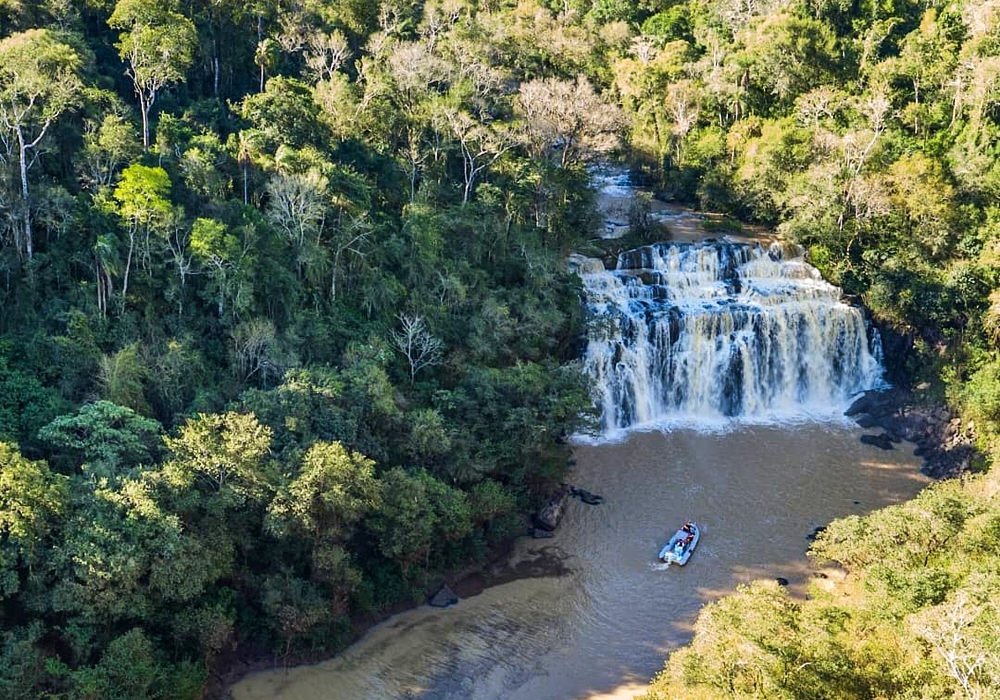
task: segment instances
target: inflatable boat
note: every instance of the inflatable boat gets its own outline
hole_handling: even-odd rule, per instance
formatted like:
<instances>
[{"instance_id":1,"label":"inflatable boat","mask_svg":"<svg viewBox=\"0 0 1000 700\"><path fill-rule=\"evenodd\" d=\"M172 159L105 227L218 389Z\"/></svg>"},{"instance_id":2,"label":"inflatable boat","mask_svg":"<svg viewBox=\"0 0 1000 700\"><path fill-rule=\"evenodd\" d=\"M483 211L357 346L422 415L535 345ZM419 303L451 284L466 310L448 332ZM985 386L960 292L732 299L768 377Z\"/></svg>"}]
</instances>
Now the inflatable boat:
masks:
<instances>
[{"instance_id":1,"label":"inflatable boat","mask_svg":"<svg viewBox=\"0 0 1000 700\"><path fill-rule=\"evenodd\" d=\"M659 554L659 559L667 564L676 563L682 566L686 564L698 543L700 536L700 530L697 524L693 522L688 522L671 537L669 541L662 549Z\"/></svg>"}]
</instances>

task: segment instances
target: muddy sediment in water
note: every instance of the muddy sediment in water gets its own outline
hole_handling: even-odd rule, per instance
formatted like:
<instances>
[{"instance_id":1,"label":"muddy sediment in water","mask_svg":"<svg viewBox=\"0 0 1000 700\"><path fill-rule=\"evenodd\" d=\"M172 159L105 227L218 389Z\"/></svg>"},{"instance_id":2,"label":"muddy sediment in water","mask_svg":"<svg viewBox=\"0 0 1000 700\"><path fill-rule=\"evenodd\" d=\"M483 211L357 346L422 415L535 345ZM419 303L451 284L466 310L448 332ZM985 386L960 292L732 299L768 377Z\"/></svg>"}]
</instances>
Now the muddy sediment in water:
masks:
<instances>
[{"instance_id":1,"label":"muddy sediment in water","mask_svg":"<svg viewBox=\"0 0 1000 700\"><path fill-rule=\"evenodd\" d=\"M571 500L558 530L550 540L519 539L509 557L487 571L448 581L462 602L446 609L423 607L396 615L375 627L338 657L315 665L252 674L231 688L234 700L616 700L638 696L672 650L689 641L699 609L743 584L759 578L780 579L794 596L806 596L817 572L805 555L812 534L835 518L867 512L911 498L929 482L909 442L885 451L858 441L864 430L847 422L764 425L726 424L723 431L633 432L614 444L577 445L570 482L606 498L598 507ZM608 251L626 242L628 212L635 190L621 169L595 176L599 204L605 217ZM649 215L673 242L735 237L707 231L728 222L653 199ZM703 533L697 550L686 567L666 567L655 559L664 542L685 520L697 520ZM742 228L736 241L769 241L767 233Z\"/></svg>"},{"instance_id":2,"label":"muddy sediment in water","mask_svg":"<svg viewBox=\"0 0 1000 700\"><path fill-rule=\"evenodd\" d=\"M640 693L670 651L690 639L692 625L701 606L756 578L786 578L792 595L805 596L816 572L805 555L810 533L837 517L863 513L913 497L930 480L919 473L920 461L905 442L890 453L859 443L860 428L839 424L808 424L783 427L746 426L716 435L691 431L634 433L618 444L577 445L571 482L606 497L599 507L572 501L554 539L518 541L511 555L506 583L490 587L449 609L422 608L402 613L377 626L339 657L319 664L254 674L232 689L235 700L350 700L408 698L426 700L563 700L634 697ZM686 519L698 520L704 534L688 566L666 568L655 560L662 543ZM478 592L475 585L459 595Z\"/></svg>"}]
</instances>

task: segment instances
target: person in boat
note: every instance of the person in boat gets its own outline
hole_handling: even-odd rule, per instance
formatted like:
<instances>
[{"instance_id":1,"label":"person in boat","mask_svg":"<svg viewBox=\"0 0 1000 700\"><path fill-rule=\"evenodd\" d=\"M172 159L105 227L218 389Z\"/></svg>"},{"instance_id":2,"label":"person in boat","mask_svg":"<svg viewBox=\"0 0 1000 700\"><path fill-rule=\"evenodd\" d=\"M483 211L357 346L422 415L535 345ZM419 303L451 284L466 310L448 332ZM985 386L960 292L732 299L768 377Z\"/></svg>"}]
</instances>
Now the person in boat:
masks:
<instances>
[{"instance_id":1,"label":"person in boat","mask_svg":"<svg viewBox=\"0 0 1000 700\"><path fill-rule=\"evenodd\" d=\"M686 533L693 534L693 525L691 522L687 522L682 526L682 530Z\"/></svg>"},{"instance_id":2,"label":"person in boat","mask_svg":"<svg viewBox=\"0 0 1000 700\"><path fill-rule=\"evenodd\" d=\"M691 533L686 536L683 541L683 545L686 547L692 542L694 537L693 533Z\"/></svg>"}]
</instances>

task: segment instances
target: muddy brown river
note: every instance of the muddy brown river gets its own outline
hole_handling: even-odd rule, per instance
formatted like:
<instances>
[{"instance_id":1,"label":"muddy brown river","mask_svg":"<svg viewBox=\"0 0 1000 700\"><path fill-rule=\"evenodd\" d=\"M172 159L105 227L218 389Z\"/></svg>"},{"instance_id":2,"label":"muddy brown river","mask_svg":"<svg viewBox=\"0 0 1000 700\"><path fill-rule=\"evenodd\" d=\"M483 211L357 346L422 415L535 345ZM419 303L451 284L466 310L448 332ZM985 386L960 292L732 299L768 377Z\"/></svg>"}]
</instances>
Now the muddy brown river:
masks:
<instances>
[{"instance_id":1,"label":"muddy brown river","mask_svg":"<svg viewBox=\"0 0 1000 700\"><path fill-rule=\"evenodd\" d=\"M756 578L785 577L794 595L805 595L816 571L804 555L812 529L842 515L859 514L913 497L929 481L918 472L919 460L906 445L888 453L859 443L860 429L840 424L807 424L781 427L744 427L725 433L706 434L692 430L634 433L619 443L576 447L577 466L568 478L573 483L606 497L605 504L595 507L573 500L554 539L520 541L514 550L514 560L536 560L546 575L496 586L449 609L420 608L388 619L335 659L315 665L258 673L243 680L232 689L234 700L599 700L635 697L662 666L666 654L690 639L692 624L701 606ZM701 542L687 566L665 568L655 560L662 543L688 518L702 525Z\"/></svg>"}]
</instances>

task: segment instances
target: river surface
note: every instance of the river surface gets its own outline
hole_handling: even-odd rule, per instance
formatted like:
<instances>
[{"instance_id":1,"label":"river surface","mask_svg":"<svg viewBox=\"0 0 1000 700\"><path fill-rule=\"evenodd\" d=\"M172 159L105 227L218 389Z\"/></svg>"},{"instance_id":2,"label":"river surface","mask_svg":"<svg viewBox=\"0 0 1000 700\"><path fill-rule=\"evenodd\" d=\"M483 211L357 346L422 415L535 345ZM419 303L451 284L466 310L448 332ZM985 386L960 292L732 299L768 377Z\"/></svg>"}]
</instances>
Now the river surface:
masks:
<instances>
[{"instance_id":1,"label":"river surface","mask_svg":"<svg viewBox=\"0 0 1000 700\"><path fill-rule=\"evenodd\" d=\"M887 452L859 443L860 429L840 423L807 423L789 426L746 426L715 434L688 430L631 433L620 443L576 446L577 465L567 480L607 498L596 508L573 500L554 539L519 541L513 559L535 563L536 576L490 588L450 609L420 608L388 619L335 659L315 665L253 674L232 688L234 700L601 700L636 697L661 667L666 654L691 638L691 627L701 606L754 579L785 577L794 595L805 595L817 572L805 556L808 534L836 517L859 514L913 497L927 482L909 445ZM701 541L687 566L665 568L655 560L662 543L688 518L702 525Z\"/></svg>"}]
</instances>

